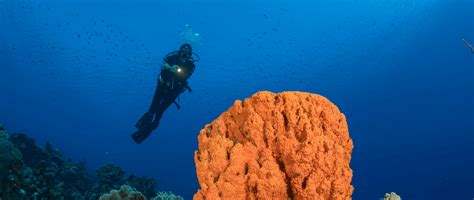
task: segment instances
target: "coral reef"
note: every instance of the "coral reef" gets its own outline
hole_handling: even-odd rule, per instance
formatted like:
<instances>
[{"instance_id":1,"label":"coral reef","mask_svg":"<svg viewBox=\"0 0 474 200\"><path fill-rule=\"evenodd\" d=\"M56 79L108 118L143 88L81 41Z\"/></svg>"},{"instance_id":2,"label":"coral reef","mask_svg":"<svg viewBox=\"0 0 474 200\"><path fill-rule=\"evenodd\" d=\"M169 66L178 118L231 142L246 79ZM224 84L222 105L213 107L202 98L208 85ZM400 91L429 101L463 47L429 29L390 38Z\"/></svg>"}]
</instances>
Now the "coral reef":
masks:
<instances>
[{"instance_id":1,"label":"coral reef","mask_svg":"<svg viewBox=\"0 0 474 200\"><path fill-rule=\"evenodd\" d=\"M348 132L348 128L345 117L334 104L322 96L300 92L285 92L276 94L269 92L259 92L243 101L235 101L234 105L215 120L200 131L198 138L199 146L194 156L198 179L201 189L194 195L194 199L351 199L353 188L351 184L352 171L349 165L353 144Z\"/></svg>"},{"instance_id":2,"label":"coral reef","mask_svg":"<svg viewBox=\"0 0 474 200\"><path fill-rule=\"evenodd\" d=\"M108 192L111 199L115 199L114 190L118 192L117 194L122 197L121 194L130 193L129 197L121 199L146 199L145 197L152 197L156 195L165 194L156 192L156 180L150 177L139 177L132 175L125 177L125 171L121 168L112 164L107 164L101 167L96 170L96 176L88 174L84 163L71 161L64 158L58 150L48 143L43 148L36 145L34 140L21 133L15 133L8 136L2 124L0 125L0 199L36 199L40 200L55 199L72 199L83 200L87 199L96 200ZM130 188L122 185L129 185L135 189ZM170 193L170 197L174 197L179 198ZM107 199L107 194L103 197ZM136 188L137 192L133 192Z\"/></svg>"},{"instance_id":3,"label":"coral reef","mask_svg":"<svg viewBox=\"0 0 474 200\"><path fill-rule=\"evenodd\" d=\"M157 194L155 189L157 184L155 179L151 177L146 176L144 177L138 177L133 175L129 175L126 181L128 183L127 184L131 185L139 191L141 191L145 196L149 197L153 196Z\"/></svg>"},{"instance_id":4,"label":"coral reef","mask_svg":"<svg viewBox=\"0 0 474 200\"><path fill-rule=\"evenodd\" d=\"M121 168L112 164L106 164L96 170L96 175L97 177L96 182L89 193L88 194L91 198L92 199L99 199L99 196L100 198L102 194L109 192L111 190L119 188L123 185L125 184L124 175L125 175L125 171Z\"/></svg>"},{"instance_id":5,"label":"coral reef","mask_svg":"<svg viewBox=\"0 0 474 200\"><path fill-rule=\"evenodd\" d=\"M138 177L131 175L125 178L125 171L121 168L112 164L106 164L96 170L97 178L96 182L91 190L88 195L92 199L98 199L101 195L110 191L121 187L121 185L126 185L131 186L139 191L141 191L144 196L151 197L156 194L156 180L150 177Z\"/></svg>"},{"instance_id":6,"label":"coral reef","mask_svg":"<svg viewBox=\"0 0 474 200\"><path fill-rule=\"evenodd\" d=\"M401 200L401 197L400 196L393 192L389 193L387 193L385 194L383 199L380 200Z\"/></svg>"},{"instance_id":7,"label":"coral reef","mask_svg":"<svg viewBox=\"0 0 474 200\"><path fill-rule=\"evenodd\" d=\"M43 148L36 146L35 141L24 134L12 134L9 139L22 153L24 166L21 167L21 173L18 173L15 179L19 183L21 189L25 191L25 195L29 198L44 199L86 199L84 195L89 189L89 184L91 177L87 175L84 163L66 161L62 156L58 150L53 149L53 146L49 143Z\"/></svg>"},{"instance_id":8,"label":"coral reef","mask_svg":"<svg viewBox=\"0 0 474 200\"><path fill-rule=\"evenodd\" d=\"M122 185L119 190L115 190L115 189L111 190L109 193L101 195L99 199L100 200L146 200L146 197L140 192L138 190L127 185ZM170 192L158 192L156 197L151 198L151 200L183 200L183 198L179 196L177 196Z\"/></svg>"},{"instance_id":9,"label":"coral reef","mask_svg":"<svg viewBox=\"0 0 474 200\"><path fill-rule=\"evenodd\" d=\"M119 190L111 190L109 194L105 194L101 196L100 196L99 200L145 200L146 198L143 194L137 191L136 190L136 189L131 187L127 185L122 185Z\"/></svg>"},{"instance_id":10,"label":"coral reef","mask_svg":"<svg viewBox=\"0 0 474 200\"><path fill-rule=\"evenodd\" d=\"M3 123L0 123L0 138L2 138L7 139L8 137L8 136L5 131L5 128Z\"/></svg>"},{"instance_id":11,"label":"coral reef","mask_svg":"<svg viewBox=\"0 0 474 200\"><path fill-rule=\"evenodd\" d=\"M22 155L20 151L9 141L5 138L0 138L0 199L12 199L14 198L21 199L21 197L17 195L24 193L20 191L20 183L15 179L20 173L21 166L23 165L22 160ZM1 132L4 133L3 126ZM6 136L6 133L1 135Z\"/></svg>"}]
</instances>

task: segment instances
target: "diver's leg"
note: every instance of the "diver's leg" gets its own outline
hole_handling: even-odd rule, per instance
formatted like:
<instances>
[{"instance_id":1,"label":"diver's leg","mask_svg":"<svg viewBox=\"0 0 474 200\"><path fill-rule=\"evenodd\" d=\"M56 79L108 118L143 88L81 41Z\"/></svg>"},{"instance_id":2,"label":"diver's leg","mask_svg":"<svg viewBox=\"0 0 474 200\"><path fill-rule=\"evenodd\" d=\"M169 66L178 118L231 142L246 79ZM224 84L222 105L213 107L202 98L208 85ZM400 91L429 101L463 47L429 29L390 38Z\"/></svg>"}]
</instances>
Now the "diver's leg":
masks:
<instances>
[{"instance_id":1,"label":"diver's leg","mask_svg":"<svg viewBox=\"0 0 474 200\"><path fill-rule=\"evenodd\" d=\"M135 125L136 128L139 129L144 129L151 125L153 118L154 114L155 115L159 108L159 106L164 96L163 94L164 90L163 85L158 82L156 87L153 99L149 109L140 119Z\"/></svg>"},{"instance_id":2,"label":"diver's leg","mask_svg":"<svg viewBox=\"0 0 474 200\"><path fill-rule=\"evenodd\" d=\"M165 91L160 83L161 82L158 82L151 105L149 109L141 118L136 124L135 127L139 130L132 134L132 136L133 140L137 143L139 144L143 142L151 133L157 126L156 122L155 122L158 117L161 118L161 116L157 116L156 114L159 109L162 100L164 96L164 91ZM155 118L155 120L152 119Z\"/></svg>"},{"instance_id":3,"label":"diver's leg","mask_svg":"<svg viewBox=\"0 0 474 200\"><path fill-rule=\"evenodd\" d=\"M163 94L165 89L163 84L162 84L158 81L155 91L154 96L152 102L151 106L150 104L149 112L155 113L156 112L158 108L160 103L164 96Z\"/></svg>"},{"instance_id":4,"label":"diver's leg","mask_svg":"<svg viewBox=\"0 0 474 200\"><path fill-rule=\"evenodd\" d=\"M160 111L157 113L164 113L168 108L171 104L173 104L180 94L182 90L173 90L175 91L170 91L167 96L163 98L163 102L161 103L158 111Z\"/></svg>"},{"instance_id":5,"label":"diver's leg","mask_svg":"<svg viewBox=\"0 0 474 200\"><path fill-rule=\"evenodd\" d=\"M157 128L160 122L161 118L163 114L166 110L175 100L178 96L179 96L180 92L168 91L164 88L163 88L160 93L160 97L159 98L161 102L157 103L156 106L152 111L155 116L153 121L149 125L142 129L141 129L133 134L132 137L136 143L140 144L142 142L151 134L151 132Z\"/></svg>"},{"instance_id":6,"label":"diver's leg","mask_svg":"<svg viewBox=\"0 0 474 200\"><path fill-rule=\"evenodd\" d=\"M167 92L167 96L163 98L162 102L160 103L155 113L155 118L153 122L151 127L154 129L158 126L160 121L163 114L175 101L181 92L178 92L181 90L176 90L178 91L169 91Z\"/></svg>"},{"instance_id":7,"label":"diver's leg","mask_svg":"<svg viewBox=\"0 0 474 200\"><path fill-rule=\"evenodd\" d=\"M143 129L147 127L152 120L153 118L153 113L147 112L145 113L144 113L140 119L136 122L135 127L138 129Z\"/></svg>"},{"instance_id":8,"label":"diver's leg","mask_svg":"<svg viewBox=\"0 0 474 200\"><path fill-rule=\"evenodd\" d=\"M158 104L157 105L156 110L153 111L155 116L153 120L153 121L137 131L133 134L132 135L133 140L138 144L142 143L145 139L151 135L151 132L157 128L160 122L162 116L165 110L173 103L174 99L172 101L168 98L161 100L163 101Z\"/></svg>"},{"instance_id":9,"label":"diver's leg","mask_svg":"<svg viewBox=\"0 0 474 200\"><path fill-rule=\"evenodd\" d=\"M163 99L163 100L159 106L157 112L155 114L155 118L153 122L151 127L154 129L158 126L163 114L174 101L174 99L172 99L168 97L168 98Z\"/></svg>"}]
</instances>

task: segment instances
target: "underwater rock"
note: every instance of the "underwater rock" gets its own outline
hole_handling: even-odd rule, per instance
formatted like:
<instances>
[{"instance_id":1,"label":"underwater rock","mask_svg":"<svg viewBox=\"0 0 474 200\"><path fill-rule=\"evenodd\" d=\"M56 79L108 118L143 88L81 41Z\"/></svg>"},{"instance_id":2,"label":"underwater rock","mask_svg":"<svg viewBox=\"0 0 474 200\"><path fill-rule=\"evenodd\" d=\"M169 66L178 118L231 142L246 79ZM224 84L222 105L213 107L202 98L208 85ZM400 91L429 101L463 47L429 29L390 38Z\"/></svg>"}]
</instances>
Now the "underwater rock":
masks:
<instances>
[{"instance_id":1,"label":"underwater rock","mask_svg":"<svg viewBox=\"0 0 474 200\"><path fill-rule=\"evenodd\" d=\"M395 193L393 192L389 193L387 193L385 194L383 199L381 200L401 200L401 197Z\"/></svg>"},{"instance_id":2,"label":"underwater rock","mask_svg":"<svg viewBox=\"0 0 474 200\"><path fill-rule=\"evenodd\" d=\"M236 100L233 106L200 131L198 138L199 146L194 156L198 179L201 189L194 195L193 199L324 199L351 199L353 188L351 184L352 171L349 165L353 144L348 132L348 128L345 117L334 104L322 96L301 92L284 92L276 94L269 92L259 92L243 101Z\"/></svg>"},{"instance_id":3,"label":"underwater rock","mask_svg":"<svg viewBox=\"0 0 474 200\"><path fill-rule=\"evenodd\" d=\"M101 196L100 196L99 200L146 200L145 196L141 193L137 191L133 188L127 185L122 185L119 190L111 190L109 194L105 194Z\"/></svg>"}]
</instances>

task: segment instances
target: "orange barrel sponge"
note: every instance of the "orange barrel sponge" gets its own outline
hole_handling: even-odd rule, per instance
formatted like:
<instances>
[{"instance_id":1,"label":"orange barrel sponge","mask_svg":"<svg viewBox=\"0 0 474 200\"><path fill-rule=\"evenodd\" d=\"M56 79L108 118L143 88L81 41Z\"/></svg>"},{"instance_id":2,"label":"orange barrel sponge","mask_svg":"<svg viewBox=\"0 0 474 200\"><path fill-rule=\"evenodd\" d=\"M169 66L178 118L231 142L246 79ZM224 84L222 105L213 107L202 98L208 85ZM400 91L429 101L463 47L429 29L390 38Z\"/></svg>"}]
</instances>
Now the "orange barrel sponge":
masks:
<instances>
[{"instance_id":1,"label":"orange barrel sponge","mask_svg":"<svg viewBox=\"0 0 474 200\"><path fill-rule=\"evenodd\" d=\"M276 94L265 91L261 91L242 101L237 100L230 108L201 130L198 139L199 144L194 156L198 180L201 187L194 196L194 200L203 199L301 199L323 200L334 199L340 200L351 199L353 188L351 184L352 174L350 163L353 144L348 132L348 128L345 117L333 103L319 95L302 92L284 92Z\"/></svg>"}]
</instances>

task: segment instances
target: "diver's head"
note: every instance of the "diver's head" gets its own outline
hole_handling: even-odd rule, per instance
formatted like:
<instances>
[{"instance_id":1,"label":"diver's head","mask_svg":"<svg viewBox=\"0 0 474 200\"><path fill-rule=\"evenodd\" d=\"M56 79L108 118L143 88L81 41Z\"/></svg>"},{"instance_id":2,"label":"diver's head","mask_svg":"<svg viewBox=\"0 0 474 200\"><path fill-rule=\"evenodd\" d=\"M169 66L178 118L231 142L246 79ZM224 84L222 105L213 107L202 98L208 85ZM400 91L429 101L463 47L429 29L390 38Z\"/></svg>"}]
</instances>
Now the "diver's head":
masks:
<instances>
[{"instance_id":1,"label":"diver's head","mask_svg":"<svg viewBox=\"0 0 474 200\"><path fill-rule=\"evenodd\" d=\"M178 54L181 58L188 59L190 59L192 55L192 48L190 44L186 43L182 45L181 44L180 50L179 48Z\"/></svg>"}]
</instances>

